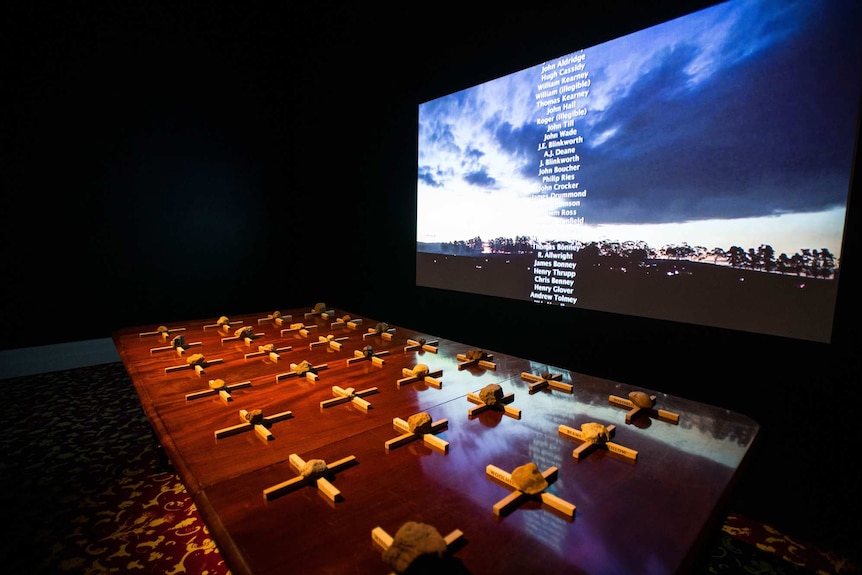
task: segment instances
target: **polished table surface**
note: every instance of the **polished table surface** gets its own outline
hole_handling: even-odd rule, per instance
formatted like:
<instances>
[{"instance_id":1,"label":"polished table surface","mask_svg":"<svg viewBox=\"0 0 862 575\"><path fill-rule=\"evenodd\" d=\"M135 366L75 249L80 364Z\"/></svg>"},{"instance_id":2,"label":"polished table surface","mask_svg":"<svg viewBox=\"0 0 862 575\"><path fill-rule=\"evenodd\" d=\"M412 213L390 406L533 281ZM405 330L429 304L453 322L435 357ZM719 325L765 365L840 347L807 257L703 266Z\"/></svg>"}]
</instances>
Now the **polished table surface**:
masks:
<instances>
[{"instance_id":1,"label":"polished table surface","mask_svg":"<svg viewBox=\"0 0 862 575\"><path fill-rule=\"evenodd\" d=\"M371 532L378 526L392 537L407 521L428 524L444 536L459 530L464 535L450 547L446 572L496 575L534 573L611 574L667 574L687 571L709 531L717 527L722 507L742 471L760 430L755 421L726 409L578 373L392 325L381 333L381 320L318 306L282 311L229 317L230 325L218 325L218 318L122 329L113 338L159 440L195 502L233 574L384 574L392 572ZM508 472L526 463L559 470L545 491L576 507L572 518L533 497L497 516L492 509L514 490L485 473L490 464ZM312 483L266 499L263 491L299 475L289 458L292 454L305 461L322 460L330 465L346 457L353 461L324 476L341 494L334 502ZM435 435L449 444L448 452L431 447L420 439L386 450L386 442L402 434L392 423L422 411L449 424ZM587 422L614 428L611 442L638 452L635 460L598 447L577 458L572 453L582 443L559 431L561 425L577 429ZM267 425L272 437L268 441L252 430L217 438L214 432L242 424L239 410L259 410L266 416L289 412L283 419ZM490 384L500 385L521 418L493 408L470 415L477 405L466 397ZM611 402L610 396L626 397L635 390L655 396L655 409L627 420L628 409ZM366 410L352 401L324 407L320 403L334 397L333 387L351 388L371 405ZM438 386L424 380L398 385L406 372L421 364L440 373ZM531 393L526 375L553 374L573 392L548 387ZM236 387L227 401L217 394L186 398L218 379ZM316 380L292 373L291 365L307 361L318 368ZM485 366L463 364L463 357L478 350L490 355ZM239 329L252 327L253 339L232 339ZM655 417L658 408L678 415L678 420ZM357 355L377 354L381 361L349 360ZM204 357L199 370L187 362L196 353ZM180 334L188 347L176 350L172 341ZM255 354L270 344L279 352ZM426 341L425 348L413 346L410 341Z\"/></svg>"}]
</instances>

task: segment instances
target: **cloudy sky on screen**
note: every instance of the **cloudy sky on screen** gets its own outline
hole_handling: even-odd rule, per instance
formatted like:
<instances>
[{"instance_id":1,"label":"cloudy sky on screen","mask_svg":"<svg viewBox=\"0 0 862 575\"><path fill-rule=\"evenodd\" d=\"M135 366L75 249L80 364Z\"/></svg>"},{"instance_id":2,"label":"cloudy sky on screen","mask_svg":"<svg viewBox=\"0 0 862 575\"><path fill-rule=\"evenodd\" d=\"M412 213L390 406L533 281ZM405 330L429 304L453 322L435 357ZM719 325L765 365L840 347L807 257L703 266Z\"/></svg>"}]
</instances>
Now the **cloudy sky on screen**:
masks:
<instances>
[{"instance_id":1,"label":"cloudy sky on screen","mask_svg":"<svg viewBox=\"0 0 862 575\"><path fill-rule=\"evenodd\" d=\"M583 225L552 214L562 206L560 199L540 190L538 147L548 129L535 121L547 113L535 103L543 64L421 105L419 111L418 208L417 239L422 242L524 236L558 240L646 241L653 247L684 242L709 248L769 244L779 253L826 247L839 256L854 152L862 81L862 35L858 34L862 4L854 0L804 1L733 1L584 50L585 71L589 72L589 96L577 103L588 111L574 123L583 140L577 147L581 167L576 180L587 195L576 208Z\"/></svg>"}]
</instances>

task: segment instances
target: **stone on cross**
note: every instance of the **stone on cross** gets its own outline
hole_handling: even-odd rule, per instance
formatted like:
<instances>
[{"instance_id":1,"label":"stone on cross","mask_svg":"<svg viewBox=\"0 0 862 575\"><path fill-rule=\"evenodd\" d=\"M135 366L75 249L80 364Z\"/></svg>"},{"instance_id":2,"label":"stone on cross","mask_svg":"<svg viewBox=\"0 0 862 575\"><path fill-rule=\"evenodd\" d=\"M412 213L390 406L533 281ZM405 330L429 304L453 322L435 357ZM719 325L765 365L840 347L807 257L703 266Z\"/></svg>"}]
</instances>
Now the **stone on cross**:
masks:
<instances>
[{"instance_id":1,"label":"stone on cross","mask_svg":"<svg viewBox=\"0 0 862 575\"><path fill-rule=\"evenodd\" d=\"M290 364L291 371L279 374L276 375L276 382L280 382L282 379L286 379L294 377L303 377L309 381L316 382L318 378L318 372L329 368L327 364L312 365L312 363L306 360L301 361L303 362Z\"/></svg>"},{"instance_id":2,"label":"stone on cross","mask_svg":"<svg viewBox=\"0 0 862 575\"><path fill-rule=\"evenodd\" d=\"M207 324L203 326L203 330L217 328L229 334L230 329L235 326L244 324L242 320L232 322L228 316L220 316L217 320L215 324Z\"/></svg>"},{"instance_id":3,"label":"stone on cross","mask_svg":"<svg viewBox=\"0 0 862 575\"><path fill-rule=\"evenodd\" d=\"M264 333L255 333L253 327L249 326L244 326L235 330L234 335L222 338L220 342L225 343L233 341L244 341L246 345L251 345L252 341L264 336Z\"/></svg>"},{"instance_id":4,"label":"stone on cross","mask_svg":"<svg viewBox=\"0 0 862 575\"><path fill-rule=\"evenodd\" d=\"M514 490L511 494L494 504L493 511L495 516L504 516L529 499L538 500L569 518L573 518L576 506L546 491L549 485L555 482L558 476L558 468L553 466L540 473L537 464L530 462L516 468L510 473L498 467L489 464L486 468L486 475L495 479Z\"/></svg>"},{"instance_id":5,"label":"stone on cross","mask_svg":"<svg viewBox=\"0 0 862 575\"><path fill-rule=\"evenodd\" d=\"M367 332L363 334L363 339L379 336L382 340L391 341L396 330L384 322L381 322L376 324L374 328L368 328Z\"/></svg>"},{"instance_id":6,"label":"stone on cross","mask_svg":"<svg viewBox=\"0 0 862 575\"><path fill-rule=\"evenodd\" d=\"M649 417L653 417L672 424L678 424L679 420L679 414L662 409L655 409L657 396L641 391L633 391L628 394L628 399L614 395L609 395L609 403L612 405L625 408L629 410L625 417L626 423L630 423L640 416L645 415Z\"/></svg>"},{"instance_id":7,"label":"stone on cross","mask_svg":"<svg viewBox=\"0 0 862 575\"><path fill-rule=\"evenodd\" d=\"M280 358L280 353L287 352L293 350L292 346L277 347L273 344L266 344L264 345L258 346L258 351L245 354L243 358L248 359L258 357L268 356L272 361L277 362Z\"/></svg>"},{"instance_id":8,"label":"stone on cross","mask_svg":"<svg viewBox=\"0 0 862 575\"><path fill-rule=\"evenodd\" d=\"M559 425L559 433L565 436L583 442L573 452L573 457L578 460L584 457L597 448L601 448L635 462L638 455L637 451L610 441L615 434L615 425L606 426L592 421L581 425L580 430L564 425Z\"/></svg>"},{"instance_id":9,"label":"stone on cross","mask_svg":"<svg viewBox=\"0 0 862 575\"><path fill-rule=\"evenodd\" d=\"M319 302L313 307L311 311L305 312L304 317L307 319L313 317L319 316L326 319L334 315L334 310L330 309L327 309L326 304L322 302Z\"/></svg>"},{"instance_id":10,"label":"stone on cross","mask_svg":"<svg viewBox=\"0 0 862 575\"><path fill-rule=\"evenodd\" d=\"M571 394L573 393L573 385L561 382L562 374L553 374L548 372L544 372L539 375L535 375L527 372L521 372L521 378L527 381L531 382L529 386L529 393L532 394L546 388L560 391Z\"/></svg>"},{"instance_id":11,"label":"stone on cross","mask_svg":"<svg viewBox=\"0 0 862 575\"><path fill-rule=\"evenodd\" d=\"M462 370L466 368L476 366L490 370L496 370L496 364L492 361L494 356L482 350L474 349L462 354L457 354L456 357L460 363L458 365L458 369Z\"/></svg>"},{"instance_id":12,"label":"stone on cross","mask_svg":"<svg viewBox=\"0 0 862 575\"><path fill-rule=\"evenodd\" d=\"M177 334L171 341L171 345L162 347L152 348L150 351L151 355L165 351L175 350L178 356L182 356L186 350L192 347L198 347L202 346L202 342L186 342L185 335L181 334Z\"/></svg>"},{"instance_id":13,"label":"stone on cross","mask_svg":"<svg viewBox=\"0 0 862 575\"><path fill-rule=\"evenodd\" d=\"M452 571L446 566L446 558L466 542L463 532L459 530L454 530L444 537L431 525L412 521L408 521L399 528L394 537L378 526L373 529L371 534L373 543L381 549L383 561L393 569L395 573L408 573L415 562L421 560L423 569L418 572L433 572L428 569L433 565L435 574Z\"/></svg>"},{"instance_id":14,"label":"stone on cross","mask_svg":"<svg viewBox=\"0 0 862 575\"><path fill-rule=\"evenodd\" d=\"M344 316L337 318L330 324L330 328L332 329L340 327L345 327L351 329L357 329L363 322L362 318L352 318L348 315L344 315Z\"/></svg>"},{"instance_id":15,"label":"stone on cross","mask_svg":"<svg viewBox=\"0 0 862 575\"><path fill-rule=\"evenodd\" d=\"M158 326L156 330L148 332L143 332L139 333L139 338L146 337L156 336L160 336L162 340L166 341L170 335L174 334L178 332L185 332L187 328L183 327L173 328L169 328L166 326L162 325Z\"/></svg>"},{"instance_id":16,"label":"stone on cross","mask_svg":"<svg viewBox=\"0 0 862 575\"><path fill-rule=\"evenodd\" d=\"M170 366L165 368L165 374L183 370L193 369L199 376L205 373L205 368L211 365L223 363L224 359L219 359L207 360L203 354L193 354L186 359L186 365Z\"/></svg>"},{"instance_id":17,"label":"stone on cross","mask_svg":"<svg viewBox=\"0 0 862 575\"><path fill-rule=\"evenodd\" d=\"M418 382L423 382L435 388L442 388L442 383L439 378L442 375L443 369L431 371L427 365L420 363L411 368L402 368L402 373L403 377L397 380L396 385L398 388Z\"/></svg>"},{"instance_id":18,"label":"stone on cross","mask_svg":"<svg viewBox=\"0 0 862 575\"><path fill-rule=\"evenodd\" d=\"M273 424L293 417L291 411L285 411L269 416L264 416L261 409L248 410L242 409L238 411L241 422L241 424L217 430L214 433L216 440L248 431L253 429L259 437L265 441L271 441L275 438L269 429Z\"/></svg>"},{"instance_id":19,"label":"stone on cross","mask_svg":"<svg viewBox=\"0 0 862 575\"><path fill-rule=\"evenodd\" d=\"M233 390L252 386L250 381L245 381L232 384L226 384L224 380L220 379L209 380L209 388L204 390L199 391L186 394L186 400L188 401L214 395L219 395L223 402L227 403L233 400L231 393Z\"/></svg>"},{"instance_id":20,"label":"stone on cross","mask_svg":"<svg viewBox=\"0 0 862 575\"><path fill-rule=\"evenodd\" d=\"M438 353L439 340L427 341L423 338L414 339L408 338L407 340L407 344L404 348L404 352L413 351L423 351L433 353Z\"/></svg>"},{"instance_id":21,"label":"stone on cross","mask_svg":"<svg viewBox=\"0 0 862 575\"><path fill-rule=\"evenodd\" d=\"M467 394L467 400L478 406L469 409L468 414L471 418L485 411L490 410L502 411L505 414L516 419L521 419L521 410L507 405L514 400L514 393L504 394L502 387L498 384L489 384L481 389L478 393L472 392Z\"/></svg>"},{"instance_id":22,"label":"stone on cross","mask_svg":"<svg viewBox=\"0 0 862 575\"><path fill-rule=\"evenodd\" d=\"M274 485L263 490L264 500L271 500L287 493L308 485L315 485L321 493L333 502L342 500L341 493L331 482L328 478L345 469L358 463L354 455L349 456L328 464L323 459L313 459L306 462L298 454L294 453L289 456L290 465L300 474L284 482Z\"/></svg>"},{"instance_id":23,"label":"stone on cross","mask_svg":"<svg viewBox=\"0 0 862 575\"><path fill-rule=\"evenodd\" d=\"M350 402L355 405L361 410L366 411L372 407L370 403L362 398L365 396L378 393L378 387L373 387L358 391L351 387L345 388L336 385L332 387L333 398L328 400L320 401L320 409L328 408L332 406Z\"/></svg>"},{"instance_id":24,"label":"stone on cross","mask_svg":"<svg viewBox=\"0 0 862 575\"><path fill-rule=\"evenodd\" d=\"M402 434L385 442L385 449L388 451L420 439L428 446L439 450L447 454L449 450L449 443L436 435L442 432L448 428L448 419L433 421L427 412L420 412L410 416L406 421L397 417L393 419L393 428Z\"/></svg>"},{"instance_id":25,"label":"stone on cross","mask_svg":"<svg viewBox=\"0 0 862 575\"><path fill-rule=\"evenodd\" d=\"M367 345L361 350L354 350L354 357L346 359L347 365L350 365L362 361L370 361L374 366L381 367L385 362L381 357L390 354L386 350L375 352L371 346Z\"/></svg>"},{"instance_id":26,"label":"stone on cross","mask_svg":"<svg viewBox=\"0 0 862 575\"><path fill-rule=\"evenodd\" d=\"M277 326L283 326L284 322L292 320L292 315L288 314L284 316L280 311L276 311L271 314L269 314L264 318L260 318L257 320L259 325L266 323L271 323Z\"/></svg>"},{"instance_id":27,"label":"stone on cross","mask_svg":"<svg viewBox=\"0 0 862 575\"><path fill-rule=\"evenodd\" d=\"M342 342L350 339L346 336L340 337L336 337L331 334L326 336L319 336L318 341L309 343L309 350L312 350L318 347L326 346L333 351L341 351L343 343Z\"/></svg>"},{"instance_id":28,"label":"stone on cross","mask_svg":"<svg viewBox=\"0 0 862 575\"><path fill-rule=\"evenodd\" d=\"M295 323L291 323L289 327L281 330L280 334L283 338L286 334L297 333L303 337L308 337L310 331L318 329L318 325L307 325L301 322L297 322Z\"/></svg>"}]
</instances>

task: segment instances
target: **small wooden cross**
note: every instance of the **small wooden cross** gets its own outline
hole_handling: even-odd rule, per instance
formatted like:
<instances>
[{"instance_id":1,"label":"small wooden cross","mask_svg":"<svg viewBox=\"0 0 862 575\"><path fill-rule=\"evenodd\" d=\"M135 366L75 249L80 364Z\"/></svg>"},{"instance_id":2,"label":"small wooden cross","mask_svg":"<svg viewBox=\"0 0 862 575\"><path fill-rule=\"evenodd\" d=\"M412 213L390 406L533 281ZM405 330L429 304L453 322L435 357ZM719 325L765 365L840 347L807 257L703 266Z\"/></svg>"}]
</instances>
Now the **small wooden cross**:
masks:
<instances>
[{"instance_id":1,"label":"small wooden cross","mask_svg":"<svg viewBox=\"0 0 862 575\"><path fill-rule=\"evenodd\" d=\"M282 483L274 485L263 490L264 500L271 500L291 491L313 484L329 499L334 502L342 499L340 491L326 478L358 463L353 455L338 460L330 464L326 464L323 460L310 460L307 464L298 454L294 453L289 456L290 465L301 474Z\"/></svg>"},{"instance_id":2,"label":"small wooden cross","mask_svg":"<svg viewBox=\"0 0 862 575\"><path fill-rule=\"evenodd\" d=\"M308 337L310 331L318 329L318 325L306 325L301 322L293 323L287 328L281 330L280 332L281 336L291 333L298 333L304 337Z\"/></svg>"},{"instance_id":3,"label":"small wooden cross","mask_svg":"<svg viewBox=\"0 0 862 575\"><path fill-rule=\"evenodd\" d=\"M507 405L514 400L514 393L510 393L503 395L500 386L496 384L492 384L483 389L481 393L494 393L495 401L486 403L479 393L471 392L467 394L467 400L478 405L476 407L470 408L468 412L468 417L473 417L487 410L501 410L507 415L516 419L521 419L521 410Z\"/></svg>"},{"instance_id":4,"label":"small wooden cross","mask_svg":"<svg viewBox=\"0 0 862 575\"><path fill-rule=\"evenodd\" d=\"M616 429L614 425L603 426L596 423L588 423L582 425L580 430L564 425L559 425L559 433L565 436L583 442L573 452L573 457L578 460L584 457L597 448L602 448L636 462L638 455L637 451L608 440L614 436Z\"/></svg>"},{"instance_id":5,"label":"small wooden cross","mask_svg":"<svg viewBox=\"0 0 862 575\"><path fill-rule=\"evenodd\" d=\"M276 311L271 314L269 314L264 318L260 318L257 320L259 325L266 323L272 323L277 326L282 326L285 321L292 321L292 315L288 314L283 316L280 311Z\"/></svg>"},{"instance_id":6,"label":"small wooden cross","mask_svg":"<svg viewBox=\"0 0 862 575\"><path fill-rule=\"evenodd\" d=\"M206 360L202 354L193 354L187 358L187 363L184 365L165 367L165 374L188 369L194 369L198 375L204 374L205 368L211 365L222 363L225 360L221 359Z\"/></svg>"},{"instance_id":7,"label":"small wooden cross","mask_svg":"<svg viewBox=\"0 0 862 575\"><path fill-rule=\"evenodd\" d=\"M221 340L222 344L234 341L244 341L246 345L251 345L252 341L265 335L264 333L255 333L251 326L245 326L237 329L233 336L223 337Z\"/></svg>"},{"instance_id":8,"label":"small wooden cross","mask_svg":"<svg viewBox=\"0 0 862 575\"><path fill-rule=\"evenodd\" d=\"M380 367L386 362L380 357L390 354L386 350L375 352L372 347L369 345L361 350L354 350L354 357L346 359L347 365L351 365L354 363L362 361L370 361L373 365Z\"/></svg>"},{"instance_id":9,"label":"small wooden cross","mask_svg":"<svg viewBox=\"0 0 862 575\"><path fill-rule=\"evenodd\" d=\"M159 326L155 331L145 332L139 333L139 337L160 336L165 342L170 335L176 332L182 332L186 331L186 327L173 328L169 328L165 326Z\"/></svg>"},{"instance_id":10,"label":"small wooden cross","mask_svg":"<svg viewBox=\"0 0 862 575\"><path fill-rule=\"evenodd\" d=\"M379 388L373 387L358 391L351 387L345 388L336 385L332 387L333 398L328 400L320 401L320 407L321 409L344 403L351 402L365 412L372 407L370 403L362 398L365 396L377 393Z\"/></svg>"},{"instance_id":11,"label":"small wooden cross","mask_svg":"<svg viewBox=\"0 0 862 575\"><path fill-rule=\"evenodd\" d=\"M244 423L214 431L215 439L219 439L254 429L258 436L265 441L272 441L274 437L269 429L273 424L293 417L291 411L286 411L275 414L271 416L263 416L262 410L259 409L250 411L243 409L239 410L240 420Z\"/></svg>"},{"instance_id":12,"label":"small wooden cross","mask_svg":"<svg viewBox=\"0 0 862 575\"><path fill-rule=\"evenodd\" d=\"M421 381L435 388L442 388L442 382L438 379L442 375L443 369L433 371L429 370L428 366L424 364L417 364L412 369L408 368L402 368L402 373L403 377L397 380L396 385L398 388Z\"/></svg>"},{"instance_id":13,"label":"small wooden cross","mask_svg":"<svg viewBox=\"0 0 862 575\"><path fill-rule=\"evenodd\" d=\"M190 393L185 396L187 401L218 394L224 403L234 400L231 395L232 390L251 386L251 381L245 381L232 384L227 384L221 379L209 380L209 388L201 391Z\"/></svg>"},{"instance_id":14,"label":"small wooden cross","mask_svg":"<svg viewBox=\"0 0 862 575\"><path fill-rule=\"evenodd\" d=\"M521 372L521 378L531 382L529 386L529 393L532 394L543 389L548 388L558 390L569 394L573 393L573 385L561 382L562 374L543 373L538 376L525 372Z\"/></svg>"},{"instance_id":15,"label":"small wooden cross","mask_svg":"<svg viewBox=\"0 0 862 575\"><path fill-rule=\"evenodd\" d=\"M268 356L272 361L277 362L280 358L280 353L287 352L293 350L292 346L287 346L278 348L273 344L268 344L264 345L258 346L258 351L245 354L243 358L248 359L257 357Z\"/></svg>"},{"instance_id":16,"label":"small wooden cross","mask_svg":"<svg viewBox=\"0 0 862 575\"><path fill-rule=\"evenodd\" d=\"M363 339L366 339L370 337L379 336L384 340L391 341L396 330L384 322L380 322L373 328L368 328L367 332L363 334Z\"/></svg>"},{"instance_id":17,"label":"small wooden cross","mask_svg":"<svg viewBox=\"0 0 862 575\"><path fill-rule=\"evenodd\" d=\"M203 330L215 328L221 329L227 333L233 326L238 325L242 325L243 321L239 321L231 322L227 316L220 316L215 324L208 324L203 326Z\"/></svg>"},{"instance_id":18,"label":"small wooden cross","mask_svg":"<svg viewBox=\"0 0 862 575\"><path fill-rule=\"evenodd\" d=\"M309 345L309 350L312 350L317 347L326 346L331 350L336 351L341 351L343 345L342 342L350 339L346 336L337 338L331 334L326 336L319 336L318 342L311 342Z\"/></svg>"},{"instance_id":19,"label":"small wooden cross","mask_svg":"<svg viewBox=\"0 0 862 575\"><path fill-rule=\"evenodd\" d=\"M330 328L333 329L339 327L346 327L352 329L357 329L363 322L362 318L351 319L349 315L345 315L340 318L336 318L330 325Z\"/></svg>"},{"instance_id":20,"label":"small wooden cross","mask_svg":"<svg viewBox=\"0 0 862 575\"><path fill-rule=\"evenodd\" d=\"M646 415L652 417L674 424L678 424L680 416L676 413L661 409L655 409L656 399L656 395L650 395L641 391L634 391L629 394L628 399L614 395L609 395L609 404L625 408L629 410L625 417L626 423L630 423L636 418L642 415Z\"/></svg>"},{"instance_id":21,"label":"small wooden cross","mask_svg":"<svg viewBox=\"0 0 862 575\"><path fill-rule=\"evenodd\" d=\"M283 379L294 377L304 377L309 381L316 382L318 378L318 372L329 368L327 364L312 365L309 361L304 361L299 364L293 363L290 364L291 371L279 374L276 375L276 382L279 382Z\"/></svg>"},{"instance_id":22,"label":"small wooden cross","mask_svg":"<svg viewBox=\"0 0 862 575\"><path fill-rule=\"evenodd\" d=\"M406 421L400 418L393 418L393 428L402 434L385 442L385 447L386 451L390 450L420 439L428 446L439 450L445 453L449 453L449 443L436 435L440 433L448 428L448 419L442 419L437 421L431 422L427 414L422 413L416 415ZM426 424L415 425L416 416L426 415L427 420ZM415 424L411 430L411 420Z\"/></svg>"},{"instance_id":23,"label":"small wooden cross","mask_svg":"<svg viewBox=\"0 0 862 575\"><path fill-rule=\"evenodd\" d=\"M496 364L492 362L494 356L481 350L472 350L466 354L457 354L456 357L459 360L458 369L462 370L469 367L476 366L491 370L496 370Z\"/></svg>"},{"instance_id":24,"label":"small wooden cross","mask_svg":"<svg viewBox=\"0 0 862 575\"><path fill-rule=\"evenodd\" d=\"M404 352L421 350L422 351L426 351L432 353L438 353L439 340L427 341L422 338L416 340L408 338L407 340L407 344L404 348Z\"/></svg>"},{"instance_id":25,"label":"small wooden cross","mask_svg":"<svg viewBox=\"0 0 862 575\"><path fill-rule=\"evenodd\" d=\"M175 350L178 356L184 355L185 350L191 347L197 347L202 346L202 342L195 342L187 343L183 334L179 334L171 340L171 345L162 347L152 348L150 351L151 355L164 351Z\"/></svg>"},{"instance_id":26,"label":"small wooden cross","mask_svg":"<svg viewBox=\"0 0 862 575\"><path fill-rule=\"evenodd\" d=\"M543 503L570 518L574 516L576 506L544 490L537 493L528 493L521 490L512 478L512 474L496 466L490 464L485 467L487 476L494 478L515 491L493 505L494 516L503 516L508 514L516 507L530 499L538 499ZM540 474L549 485L555 482L558 476L558 468L552 465Z\"/></svg>"}]
</instances>

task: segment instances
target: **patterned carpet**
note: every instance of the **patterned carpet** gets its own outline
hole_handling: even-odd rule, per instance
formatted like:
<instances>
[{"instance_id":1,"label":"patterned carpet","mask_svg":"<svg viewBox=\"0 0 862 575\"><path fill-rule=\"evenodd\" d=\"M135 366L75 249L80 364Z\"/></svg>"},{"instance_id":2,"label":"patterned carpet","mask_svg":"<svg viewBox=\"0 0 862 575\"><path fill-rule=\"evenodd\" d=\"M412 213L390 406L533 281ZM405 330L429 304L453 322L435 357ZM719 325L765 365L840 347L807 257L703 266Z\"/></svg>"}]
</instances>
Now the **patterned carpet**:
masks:
<instances>
[{"instance_id":1,"label":"patterned carpet","mask_svg":"<svg viewBox=\"0 0 862 575\"><path fill-rule=\"evenodd\" d=\"M102 574L221 575L230 573L188 493L164 457L142 410L132 384L121 362L0 381L6 427L0 439L0 505L15 528L0 540L0 563L6 573L37 575L48 574L91 575ZM841 559L819 551L762 524L731 513L695 568L694 574L847 575L860 573Z\"/></svg>"}]
</instances>

